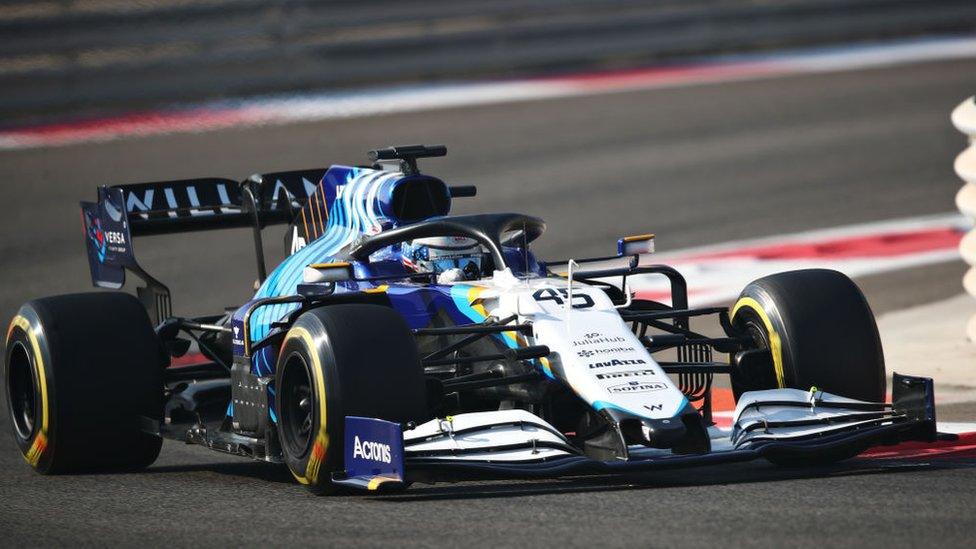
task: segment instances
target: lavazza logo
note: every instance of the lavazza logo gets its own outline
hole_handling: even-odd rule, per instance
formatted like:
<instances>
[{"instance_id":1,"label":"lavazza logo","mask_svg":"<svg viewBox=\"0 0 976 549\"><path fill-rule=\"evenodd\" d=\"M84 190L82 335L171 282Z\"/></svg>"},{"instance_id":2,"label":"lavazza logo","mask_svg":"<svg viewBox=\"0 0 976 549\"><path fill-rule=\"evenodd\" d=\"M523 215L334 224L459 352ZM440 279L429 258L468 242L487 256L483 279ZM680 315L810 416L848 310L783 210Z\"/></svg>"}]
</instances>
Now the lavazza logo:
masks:
<instances>
[{"instance_id":1,"label":"lavazza logo","mask_svg":"<svg viewBox=\"0 0 976 549\"><path fill-rule=\"evenodd\" d=\"M590 363L588 367L592 369L616 366L637 365L647 364L643 359L623 360L618 359L614 359L609 361L603 362Z\"/></svg>"},{"instance_id":2,"label":"lavazza logo","mask_svg":"<svg viewBox=\"0 0 976 549\"><path fill-rule=\"evenodd\" d=\"M585 346L608 343L621 343L626 341L625 338L619 336L613 337L607 337L599 332L585 333L583 339L573 340L573 346Z\"/></svg>"},{"instance_id":3,"label":"lavazza logo","mask_svg":"<svg viewBox=\"0 0 976 549\"><path fill-rule=\"evenodd\" d=\"M391 453L391 445L370 441L361 441L359 437L355 435L354 442L354 458L360 458L368 460L377 461L389 464L392 460Z\"/></svg>"}]
</instances>

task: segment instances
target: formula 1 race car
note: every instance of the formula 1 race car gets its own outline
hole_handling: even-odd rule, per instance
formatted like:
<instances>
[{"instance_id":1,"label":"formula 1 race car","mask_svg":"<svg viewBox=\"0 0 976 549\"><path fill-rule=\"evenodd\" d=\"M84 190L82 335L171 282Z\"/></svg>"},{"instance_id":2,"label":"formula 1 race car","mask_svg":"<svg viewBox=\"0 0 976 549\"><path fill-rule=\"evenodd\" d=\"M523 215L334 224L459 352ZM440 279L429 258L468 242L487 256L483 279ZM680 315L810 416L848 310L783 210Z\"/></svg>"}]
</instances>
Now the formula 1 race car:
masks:
<instances>
[{"instance_id":1,"label":"formula 1 race car","mask_svg":"<svg viewBox=\"0 0 976 549\"><path fill-rule=\"evenodd\" d=\"M852 457L870 446L936 437L932 381L895 374L890 405L886 400L885 367L876 324L862 293L846 275L824 269L775 274L749 284L732 307L689 308L685 279L671 267L653 263L653 234L620 238L615 255L540 262L529 247L547 228L540 218L513 213L448 216L453 199L477 194L471 186L451 186L418 170L417 160L446 154L445 147L416 145L371 151L369 167L342 166L258 175L241 182L214 178L100 187L97 202L81 204L92 282L102 288L121 289L127 270L145 282L136 293L100 292L42 298L23 304L6 333L4 380L14 436L28 463L40 473L141 468L155 462L163 437L286 466L298 481L321 495L352 488L397 489L417 481L619 473L764 458L782 464L823 463ZM132 237L228 227L253 227L259 285L253 299L222 314L187 319L172 314L169 289L141 268L133 252ZM710 392L715 374L728 374L737 403L731 431L714 427ZM287 257L268 275L265 270L262 228L285 223ZM633 279L660 275L671 283L670 303L635 298ZM704 316L718 320L709 330L692 329ZM200 359L173 361L189 353Z\"/></svg>"}]
</instances>

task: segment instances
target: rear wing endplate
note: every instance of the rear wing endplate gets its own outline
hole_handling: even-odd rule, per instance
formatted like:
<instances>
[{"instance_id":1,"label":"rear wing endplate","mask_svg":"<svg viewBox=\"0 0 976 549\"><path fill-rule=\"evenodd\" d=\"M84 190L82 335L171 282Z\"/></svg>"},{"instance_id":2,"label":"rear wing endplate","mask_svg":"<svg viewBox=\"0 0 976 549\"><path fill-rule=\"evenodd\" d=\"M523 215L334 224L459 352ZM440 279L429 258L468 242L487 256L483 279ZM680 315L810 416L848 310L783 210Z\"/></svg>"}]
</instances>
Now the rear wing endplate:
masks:
<instances>
[{"instance_id":1,"label":"rear wing endplate","mask_svg":"<svg viewBox=\"0 0 976 549\"><path fill-rule=\"evenodd\" d=\"M289 223L318 187L326 168L311 169L255 175L242 182L219 178L208 178L99 187L96 202L80 202L92 282L99 287L118 289L125 284L125 271L133 272L148 284L145 288L138 288L139 296L150 312L150 316L160 322L171 314L169 290L143 270L136 261L132 246L132 237L216 229L250 227L254 228L259 280L265 276L261 229L269 225Z\"/></svg>"}]
</instances>

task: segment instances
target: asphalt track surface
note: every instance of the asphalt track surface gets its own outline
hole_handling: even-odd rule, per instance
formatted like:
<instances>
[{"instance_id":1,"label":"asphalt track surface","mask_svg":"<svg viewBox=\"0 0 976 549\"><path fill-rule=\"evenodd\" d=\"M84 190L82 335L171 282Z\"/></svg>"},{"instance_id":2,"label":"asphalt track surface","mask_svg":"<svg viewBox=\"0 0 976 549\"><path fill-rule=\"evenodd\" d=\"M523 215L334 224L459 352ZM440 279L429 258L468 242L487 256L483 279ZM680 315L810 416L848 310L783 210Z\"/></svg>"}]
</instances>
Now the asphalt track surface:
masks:
<instances>
[{"instance_id":1,"label":"asphalt track surface","mask_svg":"<svg viewBox=\"0 0 976 549\"><path fill-rule=\"evenodd\" d=\"M542 257L609 253L619 236L654 230L660 250L852 223L950 211L958 184L950 165L964 142L947 121L950 109L976 89L976 61L952 61L901 67L476 107L314 123L0 153L4 214L0 221L0 317L7 319L30 297L89 289L77 200L94 198L94 185L210 175L240 177L256 172L363 161L366 149L397 143L446 143L451 155L421 165L455 184L478 184L480 197L456 202L455 212L521 211L546 217L550 229L536 247ZM0 528L6 545L162 545L301 544L395 546L456 545L486 546L589 545L867 546L970 545L976 525L976 470L969 461L855 462L821 469L782 470L763 463L606 479L415 486L402 495L324 499L310 496L281 469L167 441L157 465L139 474L42 477L31 473L7 435L0 437ZM172 286L176 313L206 313L244 300L253 280L252 248L246 230L137 240L135 250L147 269ZM959 293L962 264L951 263L860 280L876 311L892 310ZM945 419L976 420L972 406L942 408ZM267 230L267 248L277 248L279 230Z\"/></svg>"}]
</instances>

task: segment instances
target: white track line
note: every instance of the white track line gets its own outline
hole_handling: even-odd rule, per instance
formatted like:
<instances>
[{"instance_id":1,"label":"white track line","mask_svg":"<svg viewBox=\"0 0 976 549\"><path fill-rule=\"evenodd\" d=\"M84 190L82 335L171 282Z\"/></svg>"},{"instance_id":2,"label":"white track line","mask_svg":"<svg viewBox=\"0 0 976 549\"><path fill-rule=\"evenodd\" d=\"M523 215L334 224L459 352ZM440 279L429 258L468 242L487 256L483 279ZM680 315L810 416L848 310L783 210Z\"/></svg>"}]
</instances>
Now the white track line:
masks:
<instances>
[{"instance_id":1,"label":"white track line","mask_svg":"<svg viewBox=\"0 0 976 549\"><path fill-rule=\"evenodd\" d=\"M728 302L734 299L745 285L757 278L782 271L809 268L828 268L856 277L961 259L957 247L962 235L972 227L972 222L960 214L942 214L862 224L705 246L658 254L653 261L676 267L687 278L691 305L696 306ZM664 299L671 294L667 280L660 276L644 275L631 278L631 288L647 299Z\"/></svg>"},{"instance_id":2,"label":"white track line","mask_svg":"<svg viewBox=\"0 0 976 549\"><path fill-rule=\"evenodd\" d=\"M341 92L268 97L206 103L103 119L0 131L0 150L46 147L161 134L203 132L225 128L285 124L521 101L549 99L637 90L697 85L766 78L805 73L854 70L947 59L976 58L976 37L954 37L921 39L866 45L833 47L762 54L711 57L680 66L651 67L643 69L497 82L409 86Z\"/></svg>"}]
</instances>

